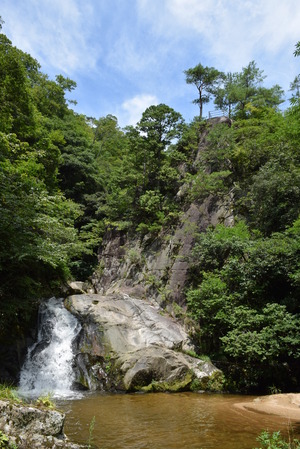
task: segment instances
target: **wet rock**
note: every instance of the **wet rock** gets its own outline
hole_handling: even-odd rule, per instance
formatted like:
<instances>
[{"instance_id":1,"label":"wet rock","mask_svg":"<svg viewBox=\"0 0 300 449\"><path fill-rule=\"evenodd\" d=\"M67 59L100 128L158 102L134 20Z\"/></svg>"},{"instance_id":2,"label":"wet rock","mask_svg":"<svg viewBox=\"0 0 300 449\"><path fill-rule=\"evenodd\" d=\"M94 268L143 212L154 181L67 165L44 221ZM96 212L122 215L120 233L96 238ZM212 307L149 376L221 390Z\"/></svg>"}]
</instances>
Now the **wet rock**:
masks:
<instances>
[{"instance_id":1,"label":"wet rock","mask_svg":"<svg viewBox=\"0 0 300 449\"><path fill-rule=\"evenodd\" d=\"M177 391L190 389L196 385L201 389L209 389L209 380L217 373L221 373L213 364L199 360L185 353L194 349L188 335L182 326L165 313L158 305L154 305L146 301L132 298L127 295L112 295L104 296L95 294L71 295L66 301L66 305L71 312L75 314L82 324L82 331L78 342L77 367L77 374L78 382L91 389L98 389L134 391L140 390L149 391Z\"/></svg>"}]
</instances>

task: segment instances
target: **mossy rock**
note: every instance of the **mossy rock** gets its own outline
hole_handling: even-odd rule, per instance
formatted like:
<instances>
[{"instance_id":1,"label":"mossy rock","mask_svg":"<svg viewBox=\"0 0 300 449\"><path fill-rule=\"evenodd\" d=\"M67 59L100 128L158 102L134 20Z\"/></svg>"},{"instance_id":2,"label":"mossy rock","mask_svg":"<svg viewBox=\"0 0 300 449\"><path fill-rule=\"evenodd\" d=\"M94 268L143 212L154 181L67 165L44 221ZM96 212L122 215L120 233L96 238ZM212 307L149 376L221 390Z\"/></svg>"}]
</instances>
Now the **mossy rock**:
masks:
<instances>
[{"instance_id":1,"label":"mossy rock","mask_svg":"<svg viewBox=\"0 0 300 449\"><path fill-rule=\"evenodd\" d=\"M193 374L190 372L188 372L183 379L179 379L174 381L169 381L171 382L165 381L153 380L146 386L137 386L133 389L136 391L151 392L175 392L186 391L190 390L190 386L193 380Z\"/></svg>"},{"instance_id":2,"label":"mossy rock","mask_svg":"<svg viewBox=\"0 0 300 449\"><path fill-rule=\"evenodd\" d=\"M200 379L197 378L193 379L193 380L190 387L191 391L197 391L201 390L202 391L219 392L223 391L225 382L225 378L224 374L220 371L215 371L210 375L212 376L206 376Z\"/></svg>"}]
</instances>

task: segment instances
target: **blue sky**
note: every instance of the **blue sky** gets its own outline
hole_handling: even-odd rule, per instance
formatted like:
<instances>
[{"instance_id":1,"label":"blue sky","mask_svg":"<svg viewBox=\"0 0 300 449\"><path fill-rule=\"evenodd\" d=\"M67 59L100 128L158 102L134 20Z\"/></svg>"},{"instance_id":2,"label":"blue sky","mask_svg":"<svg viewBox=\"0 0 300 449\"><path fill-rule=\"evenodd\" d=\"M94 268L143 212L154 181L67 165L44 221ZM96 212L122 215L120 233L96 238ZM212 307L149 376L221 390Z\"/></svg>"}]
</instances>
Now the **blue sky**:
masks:
<instances>
[{"instance_id":1,"label":"blue sky","mask_svg":"<svg viewBox=\"0 0 300 449\"><path fill-rule=\"evenodd\" d=\"M53 79L57 73L69 77L78 83L71 97L79 102L74 109L80 113L97 118L110 114L117 115L120 126L133 125L139 120L143 111L152 104L166 103L184 116L188 122L198 113L197 106L191 103L198 96L195 87L186 84L183 71L200 63L226 72L239 71L253 59L267 77L264 83L268 86L278 84L285 90L287 97L290 83L300 71L300 59L293 56L296 42L300 40L300 0L1 0L0 14L4 22L3 31L17 47L29 53L41 63L43 72ZM209 105L203 113L214 107Z\"/></svg>"}]
</instances>

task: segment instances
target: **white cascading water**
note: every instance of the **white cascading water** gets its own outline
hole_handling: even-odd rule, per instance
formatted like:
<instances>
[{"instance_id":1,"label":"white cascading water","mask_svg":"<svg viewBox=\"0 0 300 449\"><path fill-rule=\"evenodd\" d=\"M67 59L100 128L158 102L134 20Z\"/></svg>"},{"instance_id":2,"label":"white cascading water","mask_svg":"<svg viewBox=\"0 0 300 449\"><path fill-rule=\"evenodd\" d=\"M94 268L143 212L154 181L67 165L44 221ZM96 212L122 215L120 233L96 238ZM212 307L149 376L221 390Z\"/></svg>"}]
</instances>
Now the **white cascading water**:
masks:
<instances>
[{"instance_id":1,"label":"white cascading water","mask_svg":"<svg viewBox=\"0 0 300 449\"><path fill-rule=\"evenodd\" d=\"M19 390L20 394L24 396L37 397L49 394L54 397L69 397L74 396L74 391L72 391L72 385L74 381L74 376L72 365L74 355L72 349L72 344L75 338L78 334L81 328L80 324L72 314L66 310L61 299L52 298L41 305L39 313L39 324L37 342L32 345L28 350L25 362L20 373L20 381Z\"/></svg>"}]
</instances>

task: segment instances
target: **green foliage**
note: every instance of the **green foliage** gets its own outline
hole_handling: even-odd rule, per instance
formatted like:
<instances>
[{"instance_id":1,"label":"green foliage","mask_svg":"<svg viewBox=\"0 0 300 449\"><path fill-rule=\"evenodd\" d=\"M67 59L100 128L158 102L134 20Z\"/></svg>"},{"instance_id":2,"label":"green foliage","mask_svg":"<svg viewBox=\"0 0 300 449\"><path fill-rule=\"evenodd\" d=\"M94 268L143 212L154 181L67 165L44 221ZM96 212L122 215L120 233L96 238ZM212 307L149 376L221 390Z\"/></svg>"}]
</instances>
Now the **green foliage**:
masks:
<instances>
[{"instance_id":1,"label":"green foliage","mask_svg":"<svg viewBox=\"0 0 300 449\"><path fill-rule=\"evenodd\" d=\"M118 228L118 222L128 223L129 227L133 222L139 233L158 233L162 227L174 222L174 218L178 211L178 207L174 202L174 196L177 192L180 181L180 176L177 162L183 159L182 152L178 151L173 141L181 136L184 126L182 116L167 105L161 104L147 108L136 128L128 127L125 134L121 133L116 127L116 123L113 118L109 116L108 121L101 123L102 137L106 136L105 147L108 151L103 153L104 157L108 156L104 192L102 205L98 208L98 213L108 217L108 222Z\"/></svg>"},{"instance_id":2,"label":"green foliage","mask_svg":"<svg viewBox=\"0 0 300 449\"><path fill-rule=\"evenodd\" d=\"M205 198L210 195L219 196L221 197L223 195L227 192L226 183L227 178L232 174L229 170L225 171L221 171L210 173L200 172L196 175L189 178L187 178L191 184L189 195L192 200L196 199L199 201Z\"/></svg>"},{"instance_id":3,"label":"green foliage","mask_svg":"<svg viewBox=\"0 0 300 449\"><path fill-rule=\"evenodd\" d=\"M184 319L185 315L185 311L178 303L174 302L171 305L172 309L171 314L176 317L174 318L180 319ZM193 354L189 353L189 351L186 351L187 354L192 356L196 357L196 355L192 350ZM194 353L195 355L193 355Z\"/></svg>"},{"instance_id":4,"label":"green foliage","mask_svg":"<svg viewBox=\"0 0 300 449\"><path fill-rule=\"evenodd\" d=\"M170 167L168 163L168 156L173 152L167 153L166 151L173 139L177 139L181 136L183 129L183 120L182 116L167 105L161 104L157 106L151 106L145 110L137 127L142 136L141 146L139 150L142 152L144 176L143 183L143 193L147 190L156 190L157 188L163 193L167 193L168 185L168 178L175 176L173 171L169 174Z\"/></svg>"},{"instance_id":5,"label":"green foliage","mask_svg":"<svg viewBox=\"0 0 300 449\"><path fill-rule=\"evenodd\" d=\"M296 105L299 100L300 96L300 75L298 75L294 78L293 82L290 83L290 87L289 91L294 92L292 93L292 97L290 100L291 103Z\"/></svg>"},{"instance_id":6,"label":"green foliage","mask_svg":"<svg viewBox=\"0 0 300 449\"><path fill-rule=\"evenodd\" d=\"M28 324L37 306L37 298L49 294L72 274L84 279L91 274L97 260L97 249L107 228L128 229L133 223L142 232L158 233L164 225L174 224L178 209L172 200L178 188L179 175L177 165L183 155L176 150L174 143L181 135L184 125L181 115L166 105L152 106L145 111L137 127L122 131L118 126L116 117L110 115L97 120L79 115L70 110L65 95L76 87L75 82L58 74L54 81L40 71L40 65L30 56L15 48L5 35L1 35L0 42L0 133L0 240L3 250L0 257L0 327L2 335L11 328L12 334Z\"/></svg>"},{"instance_id":7,"label":"green foliage","mask_svg":"<svg viewBox=\"0 0 300 449\"><path fill-rule=\"evenodd\" d=\"M203 105L209 102L211 95L214 91L216 87L224 75L223 73L212 67L205 67L200 63L194 67L184 71L186 76L186 80L187 84L194 84L198 91L199 97L192 102L199 104L200 112L200 118L202 118L203 112Z\"/></svg>"},{"instance_id":8,"label":"green foliage","mask_svg":"<svg viewBox=\"0 0 300 449\"><path fill-rule=\"evenodd\" d=\"M140 202L140 206L143 211L148 214L153 215L160 209L160 205L162 201L162 196L159 192L147 190L140 198L139 200Z\"/></svg>"},{"instance_id":9,"label":"green foliage","mask_svg":"<svg viewBox=\"0 0 300 449\"><path fill-rule=\"evenodd\" d=\"M29 83L26 72L28 68L24 63L24 59L29 60L28 55L24 54L19 50L12 46L11 42L4 34L0 34L0 125L0 131L7 133L16 133L19 137L28 138L33 131L34 123L34 118L33 107L30 96Z\"/></svg>"},{"instance_id":10,"label":"green foliage","mask_svg":"<svg viewBox=\"0 0 300 449\"><path fill-rule=\"evenodd\" d=\"M275 233L269 238L260 237L254 233L253 237L243 221L231 228L227 228L223 225L217 225L215 229L210 229L204 234L200 234L193 252L194 265L191 274L194 285L187 291L187 301L190 312L199 324L200 329L195 337L202 352L213 354L218 358L225 357L237 366L244 366L243 370L238 369L228 373L232 378L239 379L239 388L251 389L260 387L265 388L271 385L284 389L297 378L297 361L300 356L299 350L300 336L299 305L297 299L299 295L299 236L297 224L283 233Z\"/></svg>"},{"instance_id":11,"label":"green foliage","mask_svg":"<svg viewBox=\"0 0 300 449\"><path fill-rule=\"evenodd\" d=\"M256 228L266 236L277 231L283 231L286 227L291 225L300 212L299 195L299 137L298 130L299 117L296 106L284 116L272 108L259 108L251 106L246 108L249 114L246 119L236 120L230 128L226 125L218 125L213 127L206 138L207 143L198 155L198 164L196 173L186 175L186 179L190 182L189 192L191 199L200 201L210 194L223 198L234 198L235 212L245 217L252 228Z\"/></svg>"},{"instance_id":12,"label":"green foliage","mask_svg":"<svg viewBox=\"0 0 300 449\"><path fill-rule=\"evenodd\" d=\"M40 396L35 402L35 405L38 407L46 408L52 410L55 408L55 405L53 401L50 393L44 396Z\"/></svg>"},{"instance_id":13,"label":"green foliage","mask_svg":"<svg viewBox=\"0 0 300 449\"><path fill-rule=\"evenodd\" d=\"M193 379L193 375L189 370L184 374L183 374L181 379L170 381L162 381L154 379L147 385L138 385L134 386L133 391L154 392L176 392L185 391L189 390Z\"/></svg>"},{"instance_id":14,"label":"green foliage","mask_svg":"<svg viewBox=\"0 0 300 449\"><path fill-rule=\"evenodd\" d=\"M65 91L71 91L76 85L73 81L58 75L55 81L49 80L47 76L41 73L39 64L29 55L15 48L4 34L0 34L0 41L0 209L0 241L2 250L0 257L0 330L1 338L9 331L9 338L13 338L28 326L37 306L38 298L53 293L70 275L71 267L82 254L91 252L91 245L89 239L79 239L77 223L83 214L81 206L68 199L58 188L60 174L59 169L63 160L62 153L68 142L66 138L67 117L75 115L68 109ZM84 123L88 135L89 127Z\"/></svg>"},{"instance_id":15,"label":"green foliage","mask_svg":"<svg viewBox=\"0 0 300 449\"><path fill-rule=\"evenodd\" d=\"M9 437L4 433L1 430L0 433L0 449L17 449L17 446L11 442L10 441Z\"/></svg>"},{"instance_id":16,"label":"green foliage","mask_svg":"<svg viewBox=\"0 0 300 449\"><path fill-rule=\"evenodd\" d=\"M220 269L228 258L230 256L242 258L242 257L250 239L250 233L248 228L244 221L241 221L236 223L234 227L227 227L221 224L217 224L215 228L211 227L204 233L198 234L196 242L193 251L193 266L196 271L197 269L197 277L199 269L205 270L211 270Z\"/></svg>"},{"instance_id":17,"label":"green foliage","mask_svg":"<svg viewBox=\"0 0 300 449\"><path fill-rule=\"evenodd\" d=\"M0 432L0 447L1 449L7 447L8 447L9 442L9 438L1 431Z\"/></svg>"},{"instance_id":18,"label":"green foliage","mask_svg":"<svg viewBox=\"0 0 300 449\"><path fill-rule=\"evenodd\" d=\"M258 312L245 306L239 306L234 309L230 320L230 326L231 330L221 340L224 345L224 352L229 355L234 359L243 362L247 365L262 363L267 363L271 364L273 360L282 360L292 358L299 359L300 355L299 347L300 335L299 329L300 321L298 317L286 311L286 307L277 303L267 304L260 312Z\"/></svg>"},{"instance_id":19,"label":"green foliage","mask_svg":"<svg viewBox=\"0 0 300 449\"><path fill-rule=\"evenodd\" d=\"M142 257L140 252L137 250L133 248L132 248L128 250L127 256L128 258L131 263L136 265L140 265Z\"/></svg>"},{"instance_id":20,"label":"green foliage","mask_svg":"<svg viewBox=\"0 0 300 449\"><path fill-rule=\"evenodd\" d=\"M297 42L295 47L296 47L294 52L294 56L296 57L300 55L300 41Z\"/></svg>"},{"instance_id":21,"label":"green foliage","mask_svg":"<svg viewBox=\"0 0 300 449\"><path fill-rule=\"evenodd\" d=\"M13 402L18 402L16 403L22 402L21 400L18 396L17 392L15 388L9 385L5 384L0 384L0 399L3 400L9 400Z\"/></svg>"},{"instance_id":22,"label":"green foliage","mask_svg":"<svg viewBox=\"0 0 300 449\"><path fill-rule=\"evenodd\" d=\"M271 435L268 431L263 431L256 440L260 443L260 448L255 448L258 449L265 449L263 448L270 449L299 449L300 447L300 442L296 439L290 439L290 437L288 441L282 438L280 431L274 432Z\"/></svg>"},{"instance_id":23,"label":"green foliage","mask_svg":"<svg viewBox=\"0 0 300 449\"><path fill-rule=\"evenodd\" d=\"M261 167L257 174L253 178L253 182L249 194L249 198L251 201L250 209L253 217L253 224L265 234L270 234L274 229L282 231L295 220L298 216L300 208L300 170L296 161L286 155L282 155L278 158L274 158Z\"/></svg>"},{"instance_id":24,"label":"green foliage","mask_svg":"<svg viewBox=\"0 0 300 449\"><path fill-rule=\"evenodd\" d=\"M210 129L205 141L207 143L199 155L199 161L209 173L221 171L228 171L233 169L234 149L235 139L231 128L226 124L220 124Z\"/></svg>"},{"instance_id":25,"label":"green foliage","mask_svg":"<svg viewBox=\"0 0 300 449\"><path fill-rule=\"evenodd\" d=\"M146 140L151 140L158 145L163 145L163 149L172 142L173 139L180 137L184 121L180 113L177 112L165 104L160 104L156 106L151 106L145 110L139 123L138 124L138 129L144 133Z\"/></svg>"},{"instance_id":26,"label":"green foliage","mask_svg":"<svg viewBox=\"0 0 300 449\"><path fill-rule=\"evenodd\" d=\"M225 379L223 373L220 371L214 371L210 376L206 376L200 379L197 378L193 379L193 380L190 386L191 391L203 391L218 392L222 392L224 389L224 385Z\"/></svg>"},{"instance_id":27,"label":"green foliage","mask_svg":"<svg viewBox=\"0 0 300 449\"><path fill-rule=\"evenodd\" d=\"M91 449L92 447L91 445L93 441L93 435L95 423L95 417L94 415L89 426L89 432L88 445L88 449Z\"/></svg>"},{"instance_id":28,"label":"green foliage","mask_svg":"<svg viewBox=\"0 0 300 449\"><path fill-rule=\"evenodd\" d=\"M256 108L271 107L276 109L279 104L283 102L282 98L283 94L283 90L277 85L270 88L265 88L262 84L265 77L262 70L259 70L254 60L252 61L238 73L229 73L223 76L223 83L215 89L214 93L216 106L225 112L227 112L229 117L240 118L247 118L249 107Z\"/></svg>"}]
</instances>

